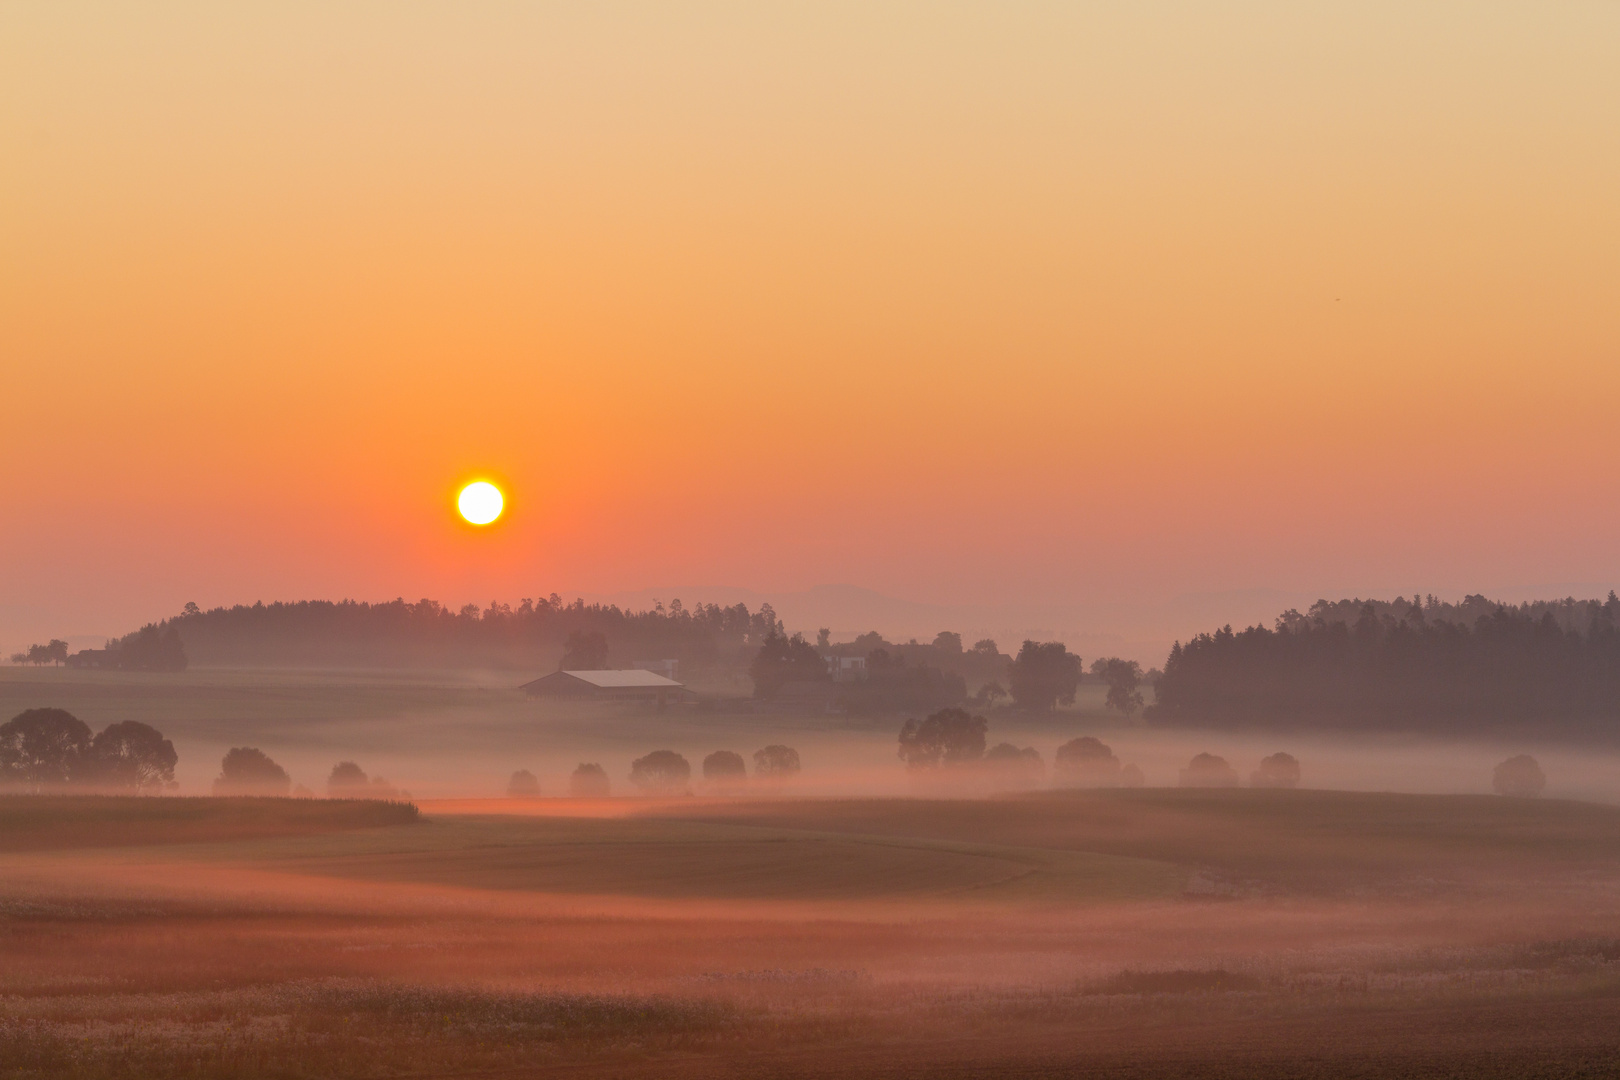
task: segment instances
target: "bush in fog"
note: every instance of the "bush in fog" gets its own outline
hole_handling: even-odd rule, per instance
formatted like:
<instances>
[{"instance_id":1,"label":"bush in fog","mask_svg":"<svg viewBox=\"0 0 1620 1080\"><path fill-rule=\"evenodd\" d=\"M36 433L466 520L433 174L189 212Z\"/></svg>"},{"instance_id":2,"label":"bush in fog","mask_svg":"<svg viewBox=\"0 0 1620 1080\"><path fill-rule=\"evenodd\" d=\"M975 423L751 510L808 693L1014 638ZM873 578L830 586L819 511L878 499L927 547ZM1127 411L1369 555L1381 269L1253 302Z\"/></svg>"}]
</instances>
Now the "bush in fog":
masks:
<instances>
[{"instance_id":1,"label":"bush in fog","mask_svg":"<svg viewBox=\"0 0 1620 1080\"><path fill-rule=\"evenodd\" d=\"M753 757L755 777L761 779L784 780L797 775L802 768L798 752L793 748L778 744L771 744L753 753Z\"/></svg>"},{"instance_id":2,"label":"bush in fog","mask_svg":"<svg viewBox=\"0 0 1620 1080\"><path fill-rule=\"evenodd\" d=\"M983 759L986 770L993 783L1001 787L1022 789L1038 787L1044 778L1045 766L1040 754L1032 747L1019 748L1012 744L1004 742L993 747L986 752Z\"/></svg>"},{"instance_id":3,"label":"bush in fog","mask_svg":"<svg viewBox=\"0 0 1620 1080\"><path fill-rule=\"evenodd\" d=\"M702 762L702 773L705 781L716 787L738 787L744 785L748 776L743 758L735 752L722 750L707 755Z\"/></svg>"},{"instance_id":4,"label":"bush in fog","mask_svg":"<svg viewBox=\"0 0 1620 1080\"><path fill-rule=\"evenodd\" d=\"M570 796L578 798L598 798L610 796L611 784L607 772L599 763L580 763L572 773L569 782Z\"/></svg>"},{"instance_id":5,"label":"bush in fog","mask_svg":"<svg viewBox=\"0 0 1620 1080\"><path fill-rule=\"evenodd\" d=\"M961 764L980 760L984 756L988 723L984 717L971 715L961 708L949 707L932 714L920 722L913 718L906 721L900 733L898 755L913 769Z\"/></svg>"},{"instance_id":6,"label":"bush in fog","mask_svg":"<svg viewBox=\"0 0 1620 1080\"><path fill-rule=\"evenodd\" d=\"M328 795L332 797L362 797L369 785L369 778L356 762L344 761L334 765L326 784Z\"/></svg>"},{"instance_id":7,"label":"bush in fog","mask_svg":"<svg viewBox=\"0 0 1620 1080\"><path fill-rule=\"evenodd\" d=\"M1122 768L1120 776L1120 786L1124 788L1142 788L1145 783L1145 778L1141 769L1133 763L1129 763Z\"/></svg>"},{"instance_id":8,"label":"bush in fog","mask_svg":"<svg viewBox=\"0 0 1620 1080\"><path fill-rule=\"evenodd\" d=\"M681 755L671 750L657 750L633 761L629 778L632 784L648 794L678 794L687 792L691 772L690 763Z\"/></svg>"},{"instance_id":9,"label":"bush in fog","mask_svg":"<svg viewBox=\"0 0 1620 1080\"><path fill-rule=\"evenodd\" d=\"M392 799L409 798L409 793L400 790L380 776L370 777L353 761L344 761L336 764L328 778L327 785L328 797L358 799Z\"/></svg>"},{"instance_id":10,"label":"bush in fog","mask_svg":"<svg viewBox=\"0 0 1620 1080\"><path fill-rule=\"evenodd\" d=\"M94 784L104 788L137 792L157 792L175 786L174 771L178 757L171 741L148 725L133 720L110 725L95 737L90 747L94 763Z\"/></svg>"},{"instance_id":11,"label":"bush in fog","mask_svg":"<svg viewBox=\"0 0 1620 1080\"><path fill-rule=\"evenodd\" d=\"M1082 674L1081 657L1069 653L1062 642L1038 643L1032 640L1026 640L1008 670L1011 696L1019 707L1033 711L1051 711L1059 704L1068 705L1074 702Z\"/></svg>"},{"instance_id":12,"label":"bush in fog","mask_svg":"<svg viewBox=\"0 0 1620 1080\"><path fill-rule=\"evenodd\" d=\"M25 711L0 727L0 784L16 785L36 792L48 787L71 786L131 792L155 792L173 786L173 772L177 759L172 743L148 725L132 721L113 723L93 738L89 727L64 709L38 708Z\"/></svg>"},{"instance_id":13,"label":"bush in fog","mask_svg":"<svg viewBox=\"0 0 1620 1080\"><path fill-rule=\"evenodd\" d=\"M1111 787L1120 785L1121 763L1109 747L1096 738L1087 736L1070 740L1057 748L1054 758L1054 768L1059 782L1069 785L1087 787Z\"/></svg>"},{"instance_id":14,"label":"bush in fog","mask_svg":"<svg viewBox=\"0 0 1620 1080\"><path fill-rule=\"evenodd\" d=\"M1200 753L1191 759L1188 767L1181 771L1179 785L1183 787L1236 787L1239 782L1238 774L1223 757L1207 753Z\"/></svg>"},{"instance_id":15,"label":"bush in fog","mask_svg":"<svg viewBox=\"0 0 1620 1080\"><path fill-rule=\"evenodd\" d=\"M532 798L540 795L540 784L533 773L523 768L513 773L508 783L506 791L508 797L519 798Z\"/></svg>"},{"instance_id":16,"label":"bush in fog","mask_svg":"<svg viewBox=\"0 0 1620 1080\"><path fill-rule=\"evenodd\" d=\"M286 796L291 788L291 780L285 770L257 748L243 747L230 749L223 758L221 775L213 782L213 794L218 795Z\"/></svg>"},{"instance_id":17,"label":"bush in fog","mask_svg":"<svg viewBox=\"0 0 1620 1080\"><path fill-rule=\"evenodd\" d=\"M1539 795L1546 787L1546 778L1536 759L1528 755L1519 755L1503 761L1494 770L1493 787L1498 794L1517 797L1533 797Z\"/></svg>"},{"instance_id":18,"label":"bush in fog","mask_svg":"<svg viewBox=\"0 0 1620 1080\"><path fill-rule=\"evenodd\" d=\"M1279 752L1266 757L1261 761L1259 769L1251 774L1250 786L1258 788L1293 788L1298 785L1301 775L1300 763L1291 754Z\"/></svg>"}]
</instances>

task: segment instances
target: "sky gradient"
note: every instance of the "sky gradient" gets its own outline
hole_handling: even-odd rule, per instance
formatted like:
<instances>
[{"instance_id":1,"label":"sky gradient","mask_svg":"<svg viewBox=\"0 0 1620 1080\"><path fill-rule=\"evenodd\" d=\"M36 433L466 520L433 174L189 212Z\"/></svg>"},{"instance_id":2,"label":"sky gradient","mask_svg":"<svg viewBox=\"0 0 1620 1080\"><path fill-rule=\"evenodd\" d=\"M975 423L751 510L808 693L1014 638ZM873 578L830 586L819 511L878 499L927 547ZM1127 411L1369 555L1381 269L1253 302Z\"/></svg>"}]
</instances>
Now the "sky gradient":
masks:
<instances>
[{"instance_id":1,"label":"sky gradient","mask_svg":"<svg viewBox=\"0 0 1620 1080\"><path fill-rule=\"evenodd\" d=\"M15 2L0 8L0 544L0 646L51 633L121 632L183 605L316 597L470 600L697 584L786 592L841 581L929 604L1158 604L1184 592L1500 591L1564 582L1614 583L1620 521L1620 5L1587 4L1131 3L93 5ZM454 518L454 491L475 476L502 483L508 514L482 533Z\"/></svg>"}]
</instances>

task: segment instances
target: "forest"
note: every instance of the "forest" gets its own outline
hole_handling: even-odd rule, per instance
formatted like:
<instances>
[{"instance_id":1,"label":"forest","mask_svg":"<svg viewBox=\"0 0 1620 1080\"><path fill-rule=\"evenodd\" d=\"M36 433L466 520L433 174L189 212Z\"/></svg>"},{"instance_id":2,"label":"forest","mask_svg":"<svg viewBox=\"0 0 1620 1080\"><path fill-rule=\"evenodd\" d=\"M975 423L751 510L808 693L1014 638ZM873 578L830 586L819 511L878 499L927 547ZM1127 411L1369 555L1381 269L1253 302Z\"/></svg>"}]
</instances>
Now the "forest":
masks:
<instances>
[{"instance_id":1,"label":"forest","mask_svg":"<svg viewBox=\"0 0 1620 1080\"><path fill-rule=\"evenodd\" d=\"M1306 613L1286 612L1271 630L1259 625L1236 632L1229 626L1174 645L1155 687L1156 702L1145 713L1150 721L1167 726L1244 727L1397 728L1410 731L1454 732L1492 726L1507 729L1528 727L1608 734L1620 729L1620 601L1612 590L1606 599L1506 605L1471 596L1458 606L1398 598L1395 602L1320 601Z\"/></svg>"},{"instance_id":2,"label":"forest","mask_svg":"<svg viewBox=\"0 0 1620 1080\"><path fill-rule=\"evenodd\" d=\"M684 605L678 600L641 612L576 599L569 604L554 594L542 599L523 599L517 606L496 602L453 609L430 599L373 603L349 600L260 603L203 610L191 603L178 615L157 625L159 634L177 633L189 662L205 666L464 667L550 670L556 666L569 641L599 634L610 650L597 666L627 666L640 659L678 659L683 670L746 662L770 633L780 633L783 627L768 603L751 613L745 605Z\"/></svg>"}]
</instances>

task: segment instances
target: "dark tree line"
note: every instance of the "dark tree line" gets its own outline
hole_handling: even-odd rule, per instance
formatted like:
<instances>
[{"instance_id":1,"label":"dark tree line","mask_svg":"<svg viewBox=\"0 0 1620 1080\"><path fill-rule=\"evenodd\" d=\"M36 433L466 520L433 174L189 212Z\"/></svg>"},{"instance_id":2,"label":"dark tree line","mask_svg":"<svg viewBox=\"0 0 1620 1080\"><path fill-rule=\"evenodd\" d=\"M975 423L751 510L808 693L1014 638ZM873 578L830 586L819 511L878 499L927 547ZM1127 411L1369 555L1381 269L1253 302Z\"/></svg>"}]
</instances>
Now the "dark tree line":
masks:
<instances>
[{"instance_id":1,"label":"dark tree line","mask_svg":"<svg viewBox=\"0 0 1620 1080\"><path fill-rule=\"evenodd\" d=\"M205 611L189 603L183 613L122 640L120 649L148 650L153 634L159 643L183 639L191 662L207 665L405 666L415 664L552 669L567 652L571 664L625 666L638 659L678 659L684 670L726 663L744 664L767 636L783 627L768 604L752 612L744 605L684 605L678 600L640 612L576 599L568 604L555 594L513 605L495 602L483 608L471 603L456 611L428 598L417 602L306 601L221 607Z\"/></svg>"},{"instance_id":2,"label":"dark tree line","mask_svg":"<svg viewBox=\"0 0 1620 1080\"><path fill-rule=\"evenodd\" d=\"M1538 614L1527 606L1494 605L1468 622L1429 617L1435 605L1363 605L1353 622L1334 617L1341 607L1321 602L1306 617L1290 611L1273 628L1223 629L1174 646L1155 689L1157 701L1148 714L1158 723L1222 727L1253 726L1376 726L1452 732L1487 725L1549 724L1610 734L1620 733L1620 603L1612 591L1606 600L1547 607Z\"/></svg>"}]
</instances>

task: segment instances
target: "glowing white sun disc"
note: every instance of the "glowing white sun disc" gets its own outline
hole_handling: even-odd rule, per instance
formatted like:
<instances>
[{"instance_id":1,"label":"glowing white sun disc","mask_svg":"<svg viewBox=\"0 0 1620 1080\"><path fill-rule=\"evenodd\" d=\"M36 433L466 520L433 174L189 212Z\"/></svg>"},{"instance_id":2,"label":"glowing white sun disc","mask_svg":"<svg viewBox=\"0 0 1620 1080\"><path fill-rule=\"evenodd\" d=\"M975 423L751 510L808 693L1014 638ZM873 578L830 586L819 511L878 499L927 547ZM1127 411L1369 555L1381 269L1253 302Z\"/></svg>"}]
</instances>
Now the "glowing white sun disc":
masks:
<instances>
[{"instance_id":1,"label":"glowing white sun disc","mask_svg":"<svg viewBox=\"0 0 1620 1080\"><path fill-rule=\"evenodd\" d=\"M501 491L489 482L477 481L466 485L459 494L457 502L459 512L469 522L476 525L486 525L495 521L501 515L504 505L504 501Z\"/></svg>"}]
</instances>

